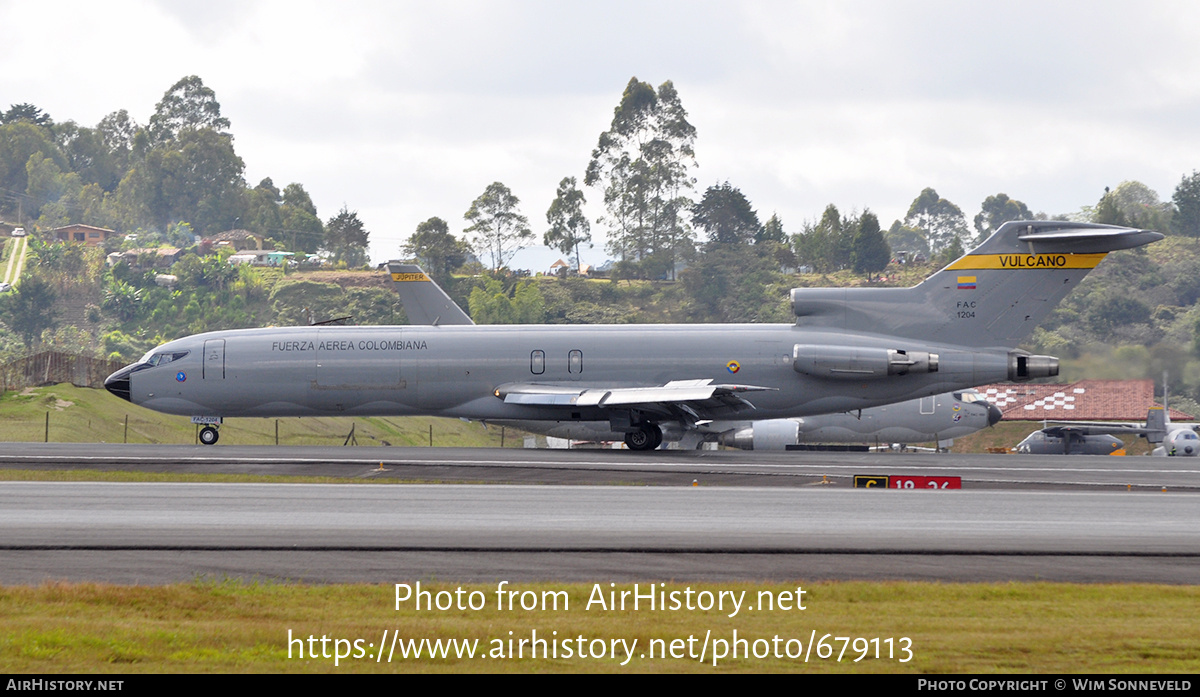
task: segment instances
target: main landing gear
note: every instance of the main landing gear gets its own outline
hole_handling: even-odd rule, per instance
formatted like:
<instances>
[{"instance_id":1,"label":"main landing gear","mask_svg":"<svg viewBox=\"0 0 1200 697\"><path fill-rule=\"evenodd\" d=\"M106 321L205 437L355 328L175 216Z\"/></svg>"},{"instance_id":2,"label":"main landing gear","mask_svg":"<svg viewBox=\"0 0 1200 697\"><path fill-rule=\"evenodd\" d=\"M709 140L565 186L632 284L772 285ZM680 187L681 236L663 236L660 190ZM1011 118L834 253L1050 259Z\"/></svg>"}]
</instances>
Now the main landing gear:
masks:
<instances>
[{"instance_id":1,"label":"main landing gear","mask_svg":"<svg viewBox=\"0 0 1200 697\"><path fill-rule=\"evenodd\" d=\"M624 441L630 450L643 451L656 449L661 445L663 438L662 430L656 425L651 423L642 423L634 425L634 430L625 433Z\"/></svg>"},{"instance_id":2,"label":"main landing gear","mask_svg":"<svg viewBox=\"0 0 1200 697\"><path fill-rule=\"evenodd\" d=\"M217 427L210 425L206 425L199 431L199 439L202 444L207 445L212 445L217 443L219 439L219 433Z\"/></svg>"}]
</instances>

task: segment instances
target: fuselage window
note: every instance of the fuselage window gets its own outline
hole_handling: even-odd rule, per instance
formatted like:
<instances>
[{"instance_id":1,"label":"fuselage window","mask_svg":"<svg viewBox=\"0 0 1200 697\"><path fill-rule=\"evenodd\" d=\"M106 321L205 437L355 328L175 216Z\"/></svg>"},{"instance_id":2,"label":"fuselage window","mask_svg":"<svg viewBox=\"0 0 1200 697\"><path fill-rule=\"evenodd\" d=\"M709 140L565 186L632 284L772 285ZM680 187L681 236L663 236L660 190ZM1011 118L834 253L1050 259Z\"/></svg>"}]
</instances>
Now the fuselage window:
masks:
<instances>
[{"instance_id":1,"label":"fuselage window","mask_svg":"<svg viewBox=\"0 0 1200 697\"><path fill-rule=\"evenodd\" d=\"M568 358L568 369L570 373L575 374L583 373L583 358L581 350L570 350Z\"/></svg>"},{"instance_id":2,"label":"fuselage window","mask_svg":"<svg viewBox=\"0 0 1200 697\"><path fill-rule=\"evenodd\" d=\"M531 373L539 375L544 373L545 369L545 352L542 350L534 350L531 355Z\"/></svg>"}]
</instances>

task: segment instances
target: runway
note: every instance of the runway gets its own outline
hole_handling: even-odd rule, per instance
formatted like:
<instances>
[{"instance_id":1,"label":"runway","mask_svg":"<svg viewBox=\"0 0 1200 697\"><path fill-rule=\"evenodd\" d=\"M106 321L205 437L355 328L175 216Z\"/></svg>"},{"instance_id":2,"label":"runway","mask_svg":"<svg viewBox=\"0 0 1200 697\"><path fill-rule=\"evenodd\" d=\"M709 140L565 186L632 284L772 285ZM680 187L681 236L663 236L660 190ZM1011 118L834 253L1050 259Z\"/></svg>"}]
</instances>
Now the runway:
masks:
<instances>
[{"instance_id":1,"label":"runway","mask_svg":"<svg viewBox=\"0 0 1200 697\"><path fill-rule=\"evenodd\" d=\"M6 443L0 455L0 468L123 470L127 471L318 476L360 478L395 478L414 481L502 483L687 485L695 481L702 485L786 487L825 485L848 488L855 474L960 475L967 489L1112 491L1132 489L1200 491L1200 458L979 455L912 453L854 453L719 451L659 451L648 453L606 450L537 450L481 448L309 447Z\"/></svg>"},{"instance_id":2,"label":"runway","mask_svg":"<svg viewBox=\"0 0 1200 697\"><path fill-rule=\"evenodd\" d=\"M834 578L975 580L1060 580L1200 583L1200 492L972 491L883 491L812 487L722 487L235 484L48 482L0 482L0 583L35 583L50 579L160 583L213 575L314 582L361 581L388 583L418 579L489 580L759 579Z\"/></svg>"}]
</instances>

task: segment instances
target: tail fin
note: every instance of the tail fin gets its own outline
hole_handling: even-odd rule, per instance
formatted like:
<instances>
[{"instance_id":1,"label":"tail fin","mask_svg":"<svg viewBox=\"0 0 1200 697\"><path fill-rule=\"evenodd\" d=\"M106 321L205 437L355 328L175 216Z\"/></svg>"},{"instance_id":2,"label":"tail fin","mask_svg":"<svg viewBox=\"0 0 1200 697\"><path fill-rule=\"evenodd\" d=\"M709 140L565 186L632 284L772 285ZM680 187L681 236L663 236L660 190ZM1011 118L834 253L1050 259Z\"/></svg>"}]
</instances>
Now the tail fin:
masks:
<instances>
[{"instance_id":1,"label":"tail fin","mask_svg":"<svg viewBox=\"0 0 1200 697\"><path fill-rule=\"evenodd\" d=\"M790 295L798 325L876 334L886 334L974 347L1013 347L1029 335L1048 313L1111 251L1136 247L1162 239L1161 233L1115 226L1057 221L1008 222L982 244L912 288L795 288Z\"/></svg>"},{"instance_id":2,"label":"tail fin","mask_svg":"<svg viewBox=\"0 0 1200 697\"><path fill-rule=\"evenodd\" d=\"M416 325L474 325L471 319L418 265L392 261L387 265L395 288L411 324Z\"/></svg>"},{"instance_id":3,"label":"tail fin","mask_svg":"<svg viewBox=\"0 0 1200 697\"><path fill-rule=\"evenodd\" d=\"M1148 409L1146 424L1146 433L1144 434L1148 441L1152 443L1158 443L1162 442L1168 430L1169 422L1169 415L1166 408L1154 406Z\"/></svg>"}]
</instances>

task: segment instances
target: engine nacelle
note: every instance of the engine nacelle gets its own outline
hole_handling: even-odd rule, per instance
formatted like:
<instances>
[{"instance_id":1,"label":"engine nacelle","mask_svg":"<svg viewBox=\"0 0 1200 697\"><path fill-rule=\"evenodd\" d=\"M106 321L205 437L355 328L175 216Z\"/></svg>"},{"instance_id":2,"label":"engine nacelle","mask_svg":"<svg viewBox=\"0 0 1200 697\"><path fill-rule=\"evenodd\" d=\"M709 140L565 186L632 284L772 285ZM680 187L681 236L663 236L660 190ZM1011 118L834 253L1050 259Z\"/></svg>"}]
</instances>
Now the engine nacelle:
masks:
<instances>
[{"instance_id":1,"label":"engine nacelle","mask_svg":"<svg viewBox=\"0 0 1200 697\"><path fill-rule=\"evenodd\" d=\"M1051 356L1032 355L1022 351L1011 351L1008 355L1008 378L1013 381L1024 381L1038 378L1058 376L1059 372L1059 359Z\"/></svg>"},{"instance_id":2,"label":"engine nacelle","mask_svg":"<svg viewBox=\"0 0 1200 697\"><path fill-rule=\"evenodd\" d=\"M938 373L939 357L936 353L891 349L795 344L793 351L793 367L797 372L825 379L850 380L873 379L912 373Z\"/></svg>"},{"instance_id":3,"label":"engine nacelle","mask_svg":"<svg viewBox=\"0 0 1200 697\"><path fill-rule=\"evenodd\" d=\"M799 430L800 423L793 419L773 419L753 422L752 426L721 435L720 442L724 445L745 450L785 450L788 445L794 445L800 443Z\"/></svg>"}]
</instances>

